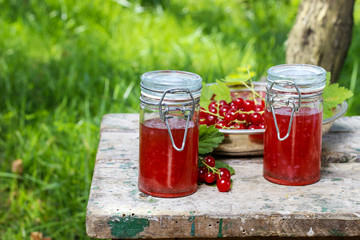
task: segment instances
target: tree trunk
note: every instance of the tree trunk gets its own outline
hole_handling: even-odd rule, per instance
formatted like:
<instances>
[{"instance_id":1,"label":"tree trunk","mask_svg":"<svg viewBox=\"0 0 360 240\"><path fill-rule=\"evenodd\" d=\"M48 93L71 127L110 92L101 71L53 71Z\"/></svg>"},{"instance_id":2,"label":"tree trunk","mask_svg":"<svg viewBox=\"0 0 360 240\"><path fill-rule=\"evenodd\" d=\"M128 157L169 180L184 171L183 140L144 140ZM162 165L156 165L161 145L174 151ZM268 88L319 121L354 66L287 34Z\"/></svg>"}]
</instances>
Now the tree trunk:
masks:
<instances>
[{"instance_id":1,"label":"tree trunk","mask_svg":"<svg viewBox=\"0 0 360 240\"><path fill-rule=\"evenodd\" d=\"M353 12L355 0L303 0L300 5L295 23L289 35L286 45L286 63L298 63L311 64L321 66L332 73L332 82L336 82L346 57L347 52L351 42L353 22Z\"/></svg>"}]
</instances>

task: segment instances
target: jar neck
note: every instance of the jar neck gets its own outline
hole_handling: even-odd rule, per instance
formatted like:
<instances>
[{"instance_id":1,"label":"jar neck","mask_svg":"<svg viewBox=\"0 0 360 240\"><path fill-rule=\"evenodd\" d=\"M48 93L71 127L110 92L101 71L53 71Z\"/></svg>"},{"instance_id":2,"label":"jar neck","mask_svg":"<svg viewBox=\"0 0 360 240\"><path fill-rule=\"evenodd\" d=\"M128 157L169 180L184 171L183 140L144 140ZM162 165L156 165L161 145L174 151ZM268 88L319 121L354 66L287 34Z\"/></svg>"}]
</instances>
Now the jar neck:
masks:
<instances>
[{"instance_id":1,"label":"jar neck","mask_svg":"<svg viewBox=\"0 0 360 240\"><path fill-rule=\"evenodd\" d=\"M279 90L269 89L269 85L268 87L267 85L266 98L271 97L287 98L294 99L314 99L314 100L322 98L323 90L310 92L300 92L300 94L297 92L288 92Z\"/></svg>"},{"instance_id":2,"label":"jar neck","mask_svg":"<svg viewBox=\"0 0 360 240\"><path fill-rule=\"evenodd\" d=\"M144 95L141 95L140 98L141 103L143 103L149 105L154 105L159 106L159 105L161 100L161 103L161 104L172 105L189 105L193 104L193 101L195 104L199 104L200 100L200 97L194 98L194 102L191 98L187 99L179 100L175 100L163 99L162 102L161 99L159 98L154 98L148 97Z\"/></svg>"},{"instance_id":3,"label":"jar neck","mask_svg":"<svg viewBox=\"0 0 360 240\"><path fill-rule=\"evenodd\" d=\"M147 106L151 106L156 107L158 108L160 99L158 100L141 96L140 99L141 103ZM183 106L188 106L193 104L193 102L192 100L184 101L169 101L165 100L161 103L171 106L180 106L185 105ZM196 98L194 102L196 104L194 105L199 105L200 99L201 98Z\"/></svg>"}]
</instances>

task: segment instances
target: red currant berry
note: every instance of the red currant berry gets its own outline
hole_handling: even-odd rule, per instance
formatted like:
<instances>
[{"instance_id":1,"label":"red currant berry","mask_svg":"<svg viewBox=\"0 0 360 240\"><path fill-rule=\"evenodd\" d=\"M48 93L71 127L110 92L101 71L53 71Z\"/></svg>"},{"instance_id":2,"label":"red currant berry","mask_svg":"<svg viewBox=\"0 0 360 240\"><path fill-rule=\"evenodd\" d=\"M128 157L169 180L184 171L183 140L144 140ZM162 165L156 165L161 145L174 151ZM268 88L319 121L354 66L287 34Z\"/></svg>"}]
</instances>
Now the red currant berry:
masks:
<instances>
[{"instance_id":1,"label":"red currant berry","mask_svg":"<svg viewBox=\"0 0 360 240\"><path fill-rule=\"evenodd\" d=\"M219 110L219 115L224 117L226 114L230 109L231 108L227 105L223 105L225 106L221 106Z\"/></svg>"},{"instance_id":2,"label":"red currant berry","mask_svg":"<svg viewBox=\"0 0 360 240\"><path fill-rule=\"evenodd\" d=\"M256 112L260 112L264 110L264 107L260 105L255 105L254 110Z\"/></svg>"},{"instance_id":3,"label":"red currant berry","mask_svg":"<svg viewBox=\"0 0 360 240\"><path fill-rule=\"evenodd\" d=\"M230 105L230 109L238 110L238 108L235 102L231 102Z\"/></svg>"},{"instance_id":4,"label":"red currant berry","mask_svg":"<svg viewBox=\"0 0 360 240\"><path fill-rule=\"evenodd\" d=\"M238 130L239 129L246 129L246 126L243 124L239 124Z\"/></svg>"},{"instance_id":5,"label":"red currant berry","mask_svg":"<svg viewBox=\"0 0 360 240\"><path fill-rule=\"evenodd\" d=\"M217 103L214 101L210 103L208 107L209 111L211 108L217 108L218 104L217 106Z\"/></svg>"},{"instance_id":6,"label":"red currant berry","mask_svg":"<svg viewBox=\"0 0 360 240\"><path fill-rule=\"evenodd\" d=\"M217 119L217 117L209 114L206 119L207 121L207 125L209 126L210 125L214 125L216 123Z\"/></svg>"},{"instance_id":7,"label":"red currant berry","mask_svg":"<svg viewBox=\"0 0 360 240\"><path fill-rule=\"evenodd\" d=\"M202 118L206 118L207 114L205 111L205 109L201 107L200 110L200 112L199 117Z\"/></svg>"},{"instance_id":8,"label":"red currant berry","mask_svg":"<svg viewBox=\"0 0 360 240\"><path fill-rule=\"evenodd\" d=\"M232 123L228 126L233 129L238 129L236 128L240 125L237 123Z\"/></svg>"},{"instance_id":9,"label":"red currant berry","mask_svg":"<svg viewBox=\"0 0 360 240\"><path fill-rule=\"evenodd\" d=\"M238 113L237 110L231 109L227 112L230 113L232 115L236 118L238 117Z\"/></svg>"},{"instance_id":10,"label":"red currant berry","mask_svg":"<svg viewBox=\"0 0 360 240\"><path fill-rule=\"evenodd\" d=\"M219 191L222 192L226 192L230 189L231 185L231 181L228 179L219 179L221 180L217 181L217 184L216 184Z\"/></svg>"},{"instance_id":11,"label":"red currant berry","mask_svg":"<svg viewBox=\"0 0 360 240\"><path fill-rule=\"evenodd\" d=\"M245 111L249 111L254 110L254 101L252 100L245 100L243 104L243 110Z\"/></svg>"},{"instance_id":12,"label":"red currant berry","mask_svg":"<svg viewBox=\"0 0 360 240\"><path fill-rule=\"evenodd\" d=\"M222 120L221 120L219 121L215 124L215 126L216 128L221 129L229 127L227 122L226 122Z\"/></svg>"},{"instance_id":13,"label":"red currant berry","mask_svg":"<svg viewBox=\"0 0 360 240\"><path fill-rule=\"evenodd\" d=\"M206 172L207 174L207 169L204 167L199 167L198 170L198 182L205 182L205 179L204 179Z\"/></svg>"},{"instance_id":14,"label":"red currant berry","mask_svg":"<svg viewBox=\"0 0 360 240\"><path fill-rule=\"evenodd\" d=\"M263 119L262 117L259 113L255 112L255 113L250 114L250 120L253 125L259 125L262 121L263 123Z\"/></svg>"},{"instance_id":15,"label":"red currant berry","mask_svg":"<svg viewBox=\"0 0 360 240\"><path fill-rule=\"evenodd\" d=\"M204 179L206 183L210 183L209 184L214 182L215 181L215 177L213 173L211 172L209 172L205 174Z\"/></svg>"},{"instance_id":16,"label":"red currant berry","mask_svg":"<svg viewBox=\"0 0 360 240\"><path fill-rule=\"evenodd\" d=\"M239 113L237 117L238 120L240 121L244 121L249 122L249 118L250 120L249 115L250 114L240 113Z\"/></svg>"},{"instance_id":17,"label":"red currant berry","mask_svg":"<svg viewBox=\"0 0 360 240\"><path fill-rule=\"evenodd\" d=\"M258 125L259 129L265 129L265 123L263 122Z\"/></svg>"},{"instance_id":18,"label":"red currant berry","mask_svg":"<svg viewBox=\"0 0 360 240\"><path fill-rule=\"evenodd\" d=\"M222 106L227 105L226 101L224 100L220 100L219 103L220 108Z\"/></svg>"},{"instance_id":19,"label":"red currant berry","mask_svg":"<svg viewBox=\"0 0 360 240\"><path fill-rule=\"evenodd\" d=\"M230 123L230 122L234 120L233 118L234 117L229 114L226 114L224 118L226 122Z\"/></svg>"},{"instance_id":20,"label":"red currant berry","mask_svg":"<svg viewBox=\"0 0 360 240\"><path fill-rule=\"evenodd\" d=\"M244 124L235 123L233 124L229 127L240 130L241 129L245 129L246 128Z\"/></svg>"},{"instance_id":21,"label":"red currant berry","mask_svg":"<svg viewBox=\"0 0 360 240\"><path fill-rule=\"evenodd\" d=\"M251 130L258 129L259 129L259 127L255 125L251 125L247 128Z\"/></svg>"},{"instance_id":22,"label":"red currant berry","mask_svg":"<svg viewBox=\"0 0 360 240\"><path fill-rule=\"evenodd\" d=\"M224 120L227 122L231 122L235 120L237 116L236 111L236 110L231 109L231 111L230 109L224 117Z\"/></svg>"},{"instance_id":23,"label":"red currant berry","mask_svg":"<svg viewBox=\"0 0 360 240\"><path fill-rule=\"evenodd\" d=\"M241 98L236 98L234 101L234 102L237 106L239 110L242 106L243 107L244 100Z\"/></svg>"},{"instance_id":24,"label":"red currant berry","mask_svg":"<svg viewBox=\"0 0 360 240\"><path fill-rule=\"evenodd\" d=\"M216 114L218 112L218 108L216 104L210 103L209 106L208 110L209 108L209 112L214 113L212 114Z\"/></svg>"},{"instance_id":25,"label":"red currant berry","mask_svg":"<svg viewBox=\"0 0 360 240\"><path fill-rule=\"evenodd\" d=\"M230 179L231 177L230 171L226 168L219 168L218 171L220 172L216 173L215 174L215 180L218 181L220 179Z\"/></svg>"},{"instance_id":26,"label":"red currant berry","mask_svg":"<svg viewBox=\"0 0 360 240\"><path fill-rule=\"evenodd\" d=\"M217 108L211 108L210 107L209 112L213 114L217 114Z\"/></svg>"},{"instance_id":27,"label":"red currant berry","mask_svg":"<svg viewBox=\"0 0 360 240\"><path fill-rule=\"evenodd\" d=\"M211 167L215 167L215 159L211 156L209 155L204 158L204 162L209 166Z\"/></svg>"}]
</instances>

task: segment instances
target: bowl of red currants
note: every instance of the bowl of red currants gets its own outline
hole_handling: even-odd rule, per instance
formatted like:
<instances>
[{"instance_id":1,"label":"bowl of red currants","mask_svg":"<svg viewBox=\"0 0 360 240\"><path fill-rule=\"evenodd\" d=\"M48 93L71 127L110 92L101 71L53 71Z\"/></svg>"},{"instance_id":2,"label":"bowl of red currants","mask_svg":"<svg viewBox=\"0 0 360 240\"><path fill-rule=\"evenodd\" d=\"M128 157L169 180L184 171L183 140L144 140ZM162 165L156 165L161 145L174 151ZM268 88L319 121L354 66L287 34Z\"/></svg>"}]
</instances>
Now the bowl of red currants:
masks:
<instances>
[{"instance_id":1,"label":"bowl of red currants","mask_svg":"<svg viewBox=\"0 0 360 240\"><path fill-rule=\"evenodd\" d=\"M212 101L209 105L207 109L201 108L200 111L200 124L213 125L223 133L225 137L222 143L214 150L214 154L232 156L258 156L263 154L263 135L265 128L264 118L265 104L264 100L266 92L266 82L253 82L253 87L251 90L247 88L236 86L229 86L232 101L228 103L222 100L218 101ZM337 106L332 117L323 120L323 133L328 132L331 127L333 122L338 118L344 115L347 109L347 104L345 101Z\"/></svg>"}]
</instances>

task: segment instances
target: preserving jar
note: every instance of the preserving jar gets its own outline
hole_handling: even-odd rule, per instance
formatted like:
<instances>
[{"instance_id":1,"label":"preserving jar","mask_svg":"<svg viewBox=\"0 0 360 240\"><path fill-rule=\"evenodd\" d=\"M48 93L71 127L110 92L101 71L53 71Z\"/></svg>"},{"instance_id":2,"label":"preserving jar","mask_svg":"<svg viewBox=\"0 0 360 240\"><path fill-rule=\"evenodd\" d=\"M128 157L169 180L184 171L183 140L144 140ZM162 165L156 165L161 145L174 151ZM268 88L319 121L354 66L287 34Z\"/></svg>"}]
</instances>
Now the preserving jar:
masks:
<instances>
[{"instance_id":1,"label":"preserving jar","mask_svg":"<svg viewBox=\"0 0 360 240\"><path fill-rule=\"evenodd\" d=\"M200 76L189 72L168 70L146 72L141 76L140 119L139 154L139 170L138 187L140 191L153 196L162 197L179 197L188 195L194 193L197 189L198 146L199 130L199 104L202 85L202 80Z\"/></svg>"},{"instance_id":2,"label":"preserving jar","mask_svg":"<svg viewBox=\"0 0 360 240\"><path fill-rule=\"evenodd\" d=\"M305 185L317 182L320 178L322 138L322 112L323 108L322 97L322 93L326 83L326 71L322 68L317 66L301 64L285 64L272 67L268 70L266 96L266 109L264 115L266 126L264 137L264 147L263 174L266 179L277 184L290 185Z\"/></svg>"}]
</instances>

